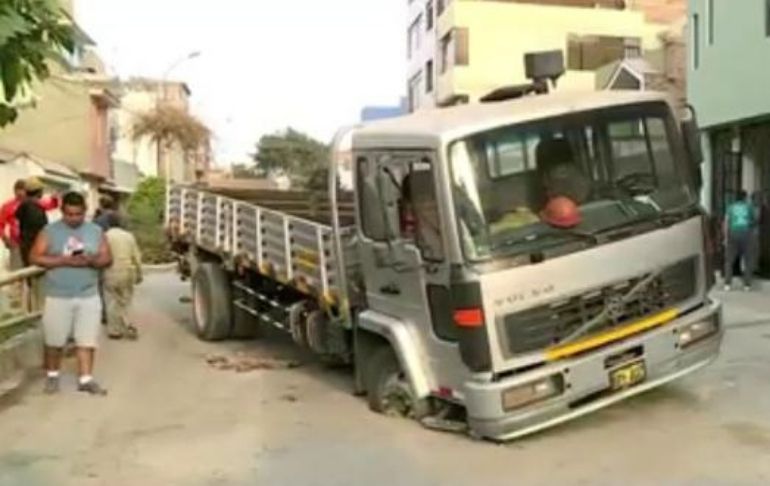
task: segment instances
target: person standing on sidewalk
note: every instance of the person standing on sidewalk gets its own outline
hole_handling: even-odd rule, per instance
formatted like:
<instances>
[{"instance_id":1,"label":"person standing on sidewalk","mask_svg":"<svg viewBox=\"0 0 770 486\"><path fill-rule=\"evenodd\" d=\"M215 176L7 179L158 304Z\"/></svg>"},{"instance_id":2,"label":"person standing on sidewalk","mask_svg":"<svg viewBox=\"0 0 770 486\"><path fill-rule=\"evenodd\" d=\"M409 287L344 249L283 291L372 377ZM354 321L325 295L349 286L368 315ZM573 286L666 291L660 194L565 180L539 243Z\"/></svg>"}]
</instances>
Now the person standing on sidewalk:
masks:
<instances>
[{"instance_id":1,"label":"person standing on sidewalk","mask_svg":"<svg viewBox=\"0 0 770 486\"><path fill-rule=\"evenodd\" d=\"M114 213L107 215L106 222L107 229L106 237L113 260L112 265L103 272L103 285L107 314L108 338L113 339L127 338L133 340L138 339L138 331L129 321L128 314L133 298L134 286L142 282L142 271L141 254L134 235L122 227L120 217Z\"/></svg>"},{"instance_id":2,"label":"person standing on sidewalk","mask_svg":"<svg viewBox=\"0 0 770 486\"><path fill-rule=\"evenodd\" d=\"M27 185L33 187L38 186L42 191L42 185L38 179L33 177L26 181L22 179L16 181L13 187L14 193L14 197L4 203L0 207L0 236L3 242L10 253L10 259L9 270L13 271L21 269L24 265L21 248L22 237L21 233L20 224L16 214L20 206L24 203L27 198ZM58 198L54 196L43 196L38 201L39 206L45 211L50 211L58 208L59 204Z\"/></svg>"},{"instance_id":3,"label":"person standing on sidewalk","mask_svg":"<svg viewBox=\"0 0 770 486\"><path fill-rule=\"evenodd\" d=\"M45 277L45 304L42 321L45 340L45 366L47 373L45 393L58 393L62 353L69 337L74 336L78 366L78 390L92 394L102 395L107 393L93 378L94 359L101 327L100 323L101 303L98 294L99 271L111 265L112 259L107 241L101 229L93 223L85 221L86 205L84 197L80 193L70 192L62 198L62 219L45 227L36 240L31 251L31 263L47 269Z\"/></svg>"},{"instance_id":4,"label":"person standing on sidewalk","mask_svg":"<svg viewBox=\"0 0 770 486\"><path fill-rule=\"evenodd\" d=\"M756 246L755 230L757 219L757 210L749 199L746 190L739 190L736 201L728 206L725 217L724 229L726 249L725 266L724 270L725 280L725 291L730 291L732 282L733 270L736 260L742 261L744 288L747 291L751 290L755 262Z\"/></svg>"}]
</instances>

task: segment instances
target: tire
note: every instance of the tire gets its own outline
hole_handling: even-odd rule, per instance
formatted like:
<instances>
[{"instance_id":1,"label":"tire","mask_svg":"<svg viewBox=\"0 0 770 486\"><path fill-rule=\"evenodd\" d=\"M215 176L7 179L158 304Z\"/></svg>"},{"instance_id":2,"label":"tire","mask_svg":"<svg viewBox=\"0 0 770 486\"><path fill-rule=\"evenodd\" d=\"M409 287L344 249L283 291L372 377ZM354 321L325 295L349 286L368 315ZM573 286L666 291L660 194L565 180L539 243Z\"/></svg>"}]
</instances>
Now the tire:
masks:
<instances>
[{"instance_id":1,"label":"tire","mask_svg":"<svg viewBox=\"0 0 770 486\"><path fill-rule=\"evenodd\" d=\"M390 346L386 345L375 350L366 365L364 380L367 391L367 399L369 407L372 411L386 415L408 418L419 420L430 413L429 401L425 399L418 399L402 370L396 355Z\"/></svg>"},{"instance_id":2,"label":"tire","mask_svg":"<svg viewBox=\"0 0 770 486\"><path fill-rule=\"evenodd\" d=\"M217 263L205 262L199 265L193 277L192 285L193 289L193 318L198 336L205 341L218 341L231 337L233 330L232 296L230 282L226 272Z\"/></svg>"}]
</instances>

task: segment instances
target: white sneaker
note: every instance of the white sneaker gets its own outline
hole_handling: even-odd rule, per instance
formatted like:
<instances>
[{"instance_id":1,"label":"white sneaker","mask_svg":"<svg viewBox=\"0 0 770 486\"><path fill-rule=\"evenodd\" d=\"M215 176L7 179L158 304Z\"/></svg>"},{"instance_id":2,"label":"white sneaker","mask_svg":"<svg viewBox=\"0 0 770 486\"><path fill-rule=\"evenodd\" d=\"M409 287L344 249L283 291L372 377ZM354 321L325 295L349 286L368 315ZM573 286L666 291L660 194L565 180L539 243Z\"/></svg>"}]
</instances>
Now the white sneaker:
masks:
<instances>
[{"instance_id":1,"label":"white sneaker","mask_svg":"<svg viewBox=\"0 0 770 486\"><path fill-rule=\"evenodd\" d=\"M723 290L725 292L730 292L731 290L731 286L729 285L724 285Z\"/></svg>"}]
</instances>

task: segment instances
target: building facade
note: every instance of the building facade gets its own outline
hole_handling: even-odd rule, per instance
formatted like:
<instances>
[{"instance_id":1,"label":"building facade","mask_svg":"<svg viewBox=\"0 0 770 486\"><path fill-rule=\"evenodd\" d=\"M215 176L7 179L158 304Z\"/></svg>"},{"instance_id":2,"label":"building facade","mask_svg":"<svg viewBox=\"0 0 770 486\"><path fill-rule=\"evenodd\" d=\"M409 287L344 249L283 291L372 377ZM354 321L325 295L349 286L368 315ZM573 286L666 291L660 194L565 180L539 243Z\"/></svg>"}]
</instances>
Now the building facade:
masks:
<instances>
[{"instance_id":1,"label":"building facade","mask_svg":"<svg viewBox=\"0 0 770 486\"><path fill-rule=\"evenodd\" d=\"M567 71L557 85L560 90L595 90L595 71L613 61L627 57L639 57L643 52L660 50L663 43L661 36L667 26L651 19L658 18L649 7L671 2L667 0L648 0L635 9L633 3L613 0L490 0L412 0L409 4L410 22L407 30L408 42L408 106L412 110L467 101L472 102L502 86L525 83L524 55L529 52L558 49L564 52Z\"/></svg>"},{"instance_id":2,"label":"building facade","mask_svg":"<svg viewBox=\"0 0 770 486\"><path fill-rule=\"evenodd\" d=\"M768 206L770 199L770 99L767 88L770 84L770 72L766 60L770 54L770 2L766 0L690 0L688 33L689 35L688 90L689 100L697 110L699 121L704 133L704 145L707 157L704 167L704 181L703 202L719 220L723 214L726 206L740 189L747 190L764 209L760 224L761 242L760 269L765 277L770 277L770 226Z\"/></svg>"}]
</instances>

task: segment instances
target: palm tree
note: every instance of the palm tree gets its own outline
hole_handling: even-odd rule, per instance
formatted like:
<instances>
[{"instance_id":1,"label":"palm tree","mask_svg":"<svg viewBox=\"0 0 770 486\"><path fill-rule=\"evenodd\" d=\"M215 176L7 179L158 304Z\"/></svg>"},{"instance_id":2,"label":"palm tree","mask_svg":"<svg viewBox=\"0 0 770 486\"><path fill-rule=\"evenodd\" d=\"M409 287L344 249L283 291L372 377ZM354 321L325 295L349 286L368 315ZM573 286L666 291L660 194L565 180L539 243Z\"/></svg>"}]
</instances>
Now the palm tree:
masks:
<instances>
[{"instance_id":1,"label":"palm tree","mask_svg":"<svg viewBox=\"0 0 770 486\"><path fill-rule=\"evenodd\" d=\"M157 152L158 173L162 175L167 179L171 179L168 168L161 167L162 151L164 147L168 149L176 145L181 147L186 156L208 145L211 135L210 129L198 119L183 109L169 105L161 105L150 111L139 115L133 125L132 137L134 141L147 137L156 144Z\"/></svg>"}]
</instances>

